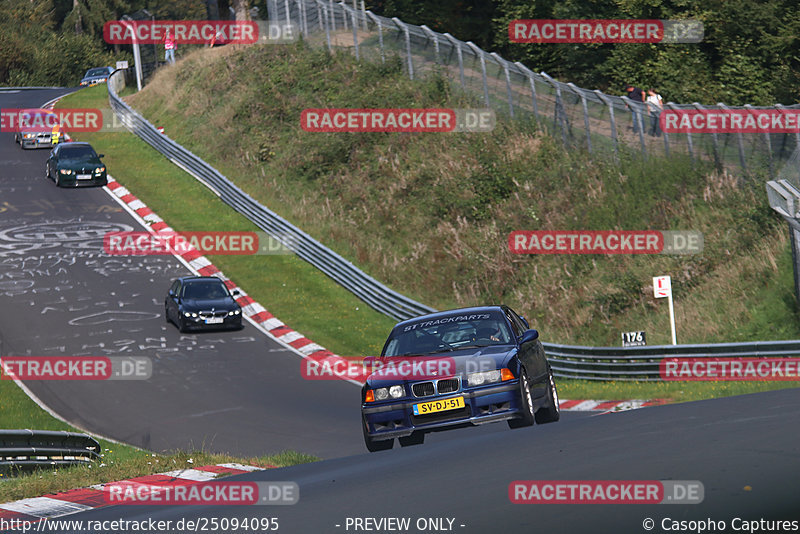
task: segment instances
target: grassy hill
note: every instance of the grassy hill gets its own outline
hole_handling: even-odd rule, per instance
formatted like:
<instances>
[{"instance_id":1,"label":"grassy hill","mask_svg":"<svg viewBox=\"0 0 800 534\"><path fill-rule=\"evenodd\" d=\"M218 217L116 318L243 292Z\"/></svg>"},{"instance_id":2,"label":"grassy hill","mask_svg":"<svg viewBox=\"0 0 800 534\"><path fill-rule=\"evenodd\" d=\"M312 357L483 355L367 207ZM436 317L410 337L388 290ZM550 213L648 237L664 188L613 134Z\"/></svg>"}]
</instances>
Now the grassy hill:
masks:
<instances>
[{"instance_id":1,"label":"grassy hill","mask_svg":"<svg viewBox=\"0 0 800 534\"><path fill-rule=\"evenodd\" d=\"M646 330L649 344L670 343L666 302L652 298L652 276L668 274L673 278L679 343L797 338L800 333L793 290L791 259L785 225L767 204L763 180L752 178L747 181L680 159L643 161L633 154L616 163L600 155L564 151L559 143L530 124L500 122L492 134L310 133L300 130L300 113L304 108L478 107L441 77L409 82L398 60L383 65L357 62L347 53L333 56L299 45L198 50L171 68L162 69L143 91L127 100L174 139L207 160L254 197L393 288L440 309L466 305L504 302L519 310L541 331L545 341L597 345L618 345L621 330ZM510 230L694 230L704 233L705 252L690 256L517 256L506 249Z\"/></svg>"}]
</instances>

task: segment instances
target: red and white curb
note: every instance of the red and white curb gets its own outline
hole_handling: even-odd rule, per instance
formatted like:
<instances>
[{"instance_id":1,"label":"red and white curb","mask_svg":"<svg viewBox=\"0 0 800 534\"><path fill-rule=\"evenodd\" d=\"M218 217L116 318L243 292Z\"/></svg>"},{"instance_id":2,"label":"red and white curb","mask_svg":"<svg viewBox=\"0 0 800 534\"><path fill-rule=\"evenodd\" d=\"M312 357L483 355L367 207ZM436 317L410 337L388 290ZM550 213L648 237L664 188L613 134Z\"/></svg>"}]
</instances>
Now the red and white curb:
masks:
<instances>
[{"instance_id":1,"label":"red and white curb","mask_svg":"<svg viewBox=\"0 0 800 534\"><path fill-rule=\"evenodd\" d=\"M160 487L167 486L189 485L212 480L221 475L231 475L263 470L264 468L232 463L224 463L143 476L116 482L95 485L87 488L80 488L43 496L18 500L0 505L0 520L13 520L35 522L45 519L55 518L83 511L109 506L105 494L109 485L156 485Z\"/></svg>"},{"instance_id":2,"label":"red and white curb","mask_svg":"<svg viewBox=\"0 0 800 534\"><path fill-rule=\"evenodd\" d=\"M667 399L639 400L629 400L625 401L615 400L608 401L602 400L574 400L560 399L559 406L561 411L588 411L613 412L629 410L652 406L662 405L671 402Z\"/></svg>"}]
</instances>

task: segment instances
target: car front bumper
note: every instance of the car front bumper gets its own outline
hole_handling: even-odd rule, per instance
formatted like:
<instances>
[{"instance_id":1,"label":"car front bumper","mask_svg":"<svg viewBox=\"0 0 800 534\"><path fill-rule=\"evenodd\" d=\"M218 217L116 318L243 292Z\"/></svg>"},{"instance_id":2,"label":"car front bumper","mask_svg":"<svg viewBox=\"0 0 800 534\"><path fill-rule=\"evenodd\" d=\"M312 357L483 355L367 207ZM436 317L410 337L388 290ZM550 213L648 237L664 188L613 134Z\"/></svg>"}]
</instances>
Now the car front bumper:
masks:
<instances>
[{"instance_id":1,"label":"car front bumper","mask_svg":"<svg viewBox=\"0 0 800 534\"><path fill-rule=\"evenodd\" d=\"M501 384L434 397L427 397L393 403L375 405L371 403L362 405L362 414L366 421L369 436L374 440L389 439L411 435L415 431L430 432L444 430L463 426L478 425L516 418L522 408L519 392L519 380L513 380ZM456 397L464 397L465 408L446 411L423 416L414 416L413 405L423 402Z\"/></svg>"},{"instance_id":2,"label":"car front bumper","mask_svg":"<svg viewBox=\"0 0 800 534\"><path fill-rule=\"evenodd\" d=\"M59 184L64 187L78 187L103 186L107 185L107 174L105 172L98 176L91 175L93 176L88 179L78 179L75 174L69 175L60 175Z\"/></svg>"},{"instance_id":3,"label":"car front bumper","mask_svg":"<svg viewBox=\"0 0 800 534\"><path fill-rule=\"evenodd\" d=\"M200 317L187 317L183 316L184 325L190 328L202 328L213 329L217 328L221 329L228 328L240 328L242 325L242 316L241 313L239 315L229 316L225 316L222 323L206 323L204 318Z\"/></svg>"}]
</instances>

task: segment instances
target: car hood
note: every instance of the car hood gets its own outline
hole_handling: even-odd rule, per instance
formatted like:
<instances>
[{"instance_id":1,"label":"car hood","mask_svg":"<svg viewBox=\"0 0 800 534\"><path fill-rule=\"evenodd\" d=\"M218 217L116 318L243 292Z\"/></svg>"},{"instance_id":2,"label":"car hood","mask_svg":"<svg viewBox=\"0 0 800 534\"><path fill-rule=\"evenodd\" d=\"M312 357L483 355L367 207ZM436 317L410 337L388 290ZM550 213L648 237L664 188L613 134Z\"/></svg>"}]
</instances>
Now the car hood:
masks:
<instances>
[{"instance_id":1,"label":"car hood","mask_svg":"<svg viewBox=\"0 0 800 534\"><path fill-rule=\"evenodd\" d=\"M494 345L486 347L466 349L420 356L406 356L387 358L376 358L372 368L377 367L383 364L383 368L371 374L365 384L370 387L382 387L394 384L409 383L455 376L465 377L468 373L501 369L509 366L509 362L517 353L517 348L512 345ZM417 360L432 362L431 366L419 366L416 370L410 366ZM456 372L444 373L439 371L453 368Z\"/></svg>"},{"instance_id":2,"label":"car hood","mask_svg":"<svg viewBox=\"0 0 800 534\"><path fill-rule=\"evenodd\" d=\"M182 309L188 311L205 311L210 310L213 308L220 311L230 311L240 308L231 298L221 298L219 299L182 299L181 304Z\"/></svg>"},{"instance_id":3,"label":"car hood","mask_svg":"<svg viewBox=\"0 0 800 534\"><path fill-rule=\"evenodd\" d=\"M84 159L58 159L57 165L59 169L69 169L75 171L80 171L86 169L94 169L105 165L97 158L86 158Z\"/></svg>"}]
</instances>

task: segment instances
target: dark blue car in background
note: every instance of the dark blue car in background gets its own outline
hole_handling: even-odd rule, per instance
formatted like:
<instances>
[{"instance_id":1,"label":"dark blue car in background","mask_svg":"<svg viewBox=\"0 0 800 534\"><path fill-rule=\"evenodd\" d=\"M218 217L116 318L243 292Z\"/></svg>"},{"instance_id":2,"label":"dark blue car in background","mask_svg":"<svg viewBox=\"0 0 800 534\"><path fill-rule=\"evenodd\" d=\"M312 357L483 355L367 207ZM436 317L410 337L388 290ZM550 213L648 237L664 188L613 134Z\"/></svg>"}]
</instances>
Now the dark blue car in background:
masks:
<instances>
[{"instance_id":1,"label":"dark blue car in background","mask_svg":"<svg viewBox=\"0 0 800 534\"><path fill-rule=\"evenodd\" d=\"M369 376L361 391L363 433L366 446L370 452L391 449L395 437L404 446L423 443L425 433L506 420L510 428L515 428L558 421L560 414L556 385L537 331L530 328L526 320L506 306L488 306L443 311L400 322L394 327L385 344L378 362L384 367ZM418 373L413 370L415 359L422 359L426 365L419 365ZM396 372L405 366L407 372Z\"/></svg>"},{"instance_id":2,"label":"dark blue car in background","mask_svg":"<svg viewBox=\"0 0 800 534\"><path fill-rule=\"evenodd\" d=\"M106 82L110 74L114 71L114 67L96 67L88 70L80 82L80 86L84 87L87 86L92 86L97 84Z\"/></svg>"}]
</instances>

